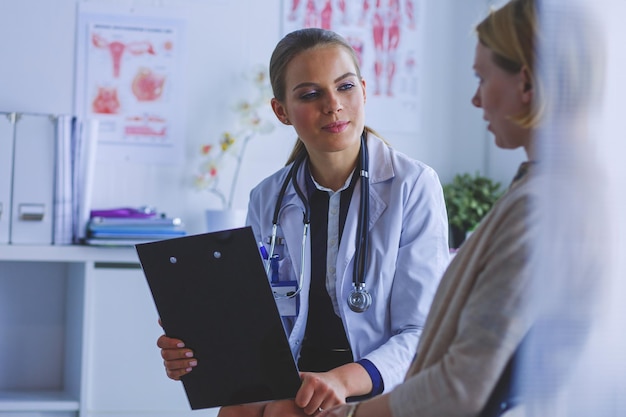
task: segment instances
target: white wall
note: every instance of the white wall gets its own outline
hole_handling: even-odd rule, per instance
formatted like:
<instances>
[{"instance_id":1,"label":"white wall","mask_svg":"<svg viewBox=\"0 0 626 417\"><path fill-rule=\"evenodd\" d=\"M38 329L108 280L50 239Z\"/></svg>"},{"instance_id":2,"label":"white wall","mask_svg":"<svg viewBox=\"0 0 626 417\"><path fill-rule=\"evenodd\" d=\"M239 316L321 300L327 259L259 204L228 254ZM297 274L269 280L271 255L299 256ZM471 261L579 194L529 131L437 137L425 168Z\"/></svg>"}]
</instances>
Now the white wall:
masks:
<instances>
[{"instance_id":1,"label":"white wall","mask_svg":"<svg viewBox=\"0 0 626 417\"><path fill-rule=\"evenodd\" d=\"M188 13L186 78L188 95L185 146L186 162L179 165L132 165L128 163L97 161L92 206L98 208L151 204L171 215L182 216L191 233L203 232L204 228L203 209L220 207L218 201L211 194L197 192L190 183L196 167L199 145L216 137L233 124L232 104L241 98L239 75L257 64L267 65L272 49L281 36L280 18L281 0L144 0L98 0L111 5L169 7L183 8ZM470 100L476 84L471 66L475 41L471 28L487 10L487 0L425 0L423 9L426 38L421 67L422 112L416 115L421 123L420 133L411 135L387 131L381 132L395 147L435 168L445 184L455 173L478 170L506 183L512 175L520 154L496 150L487 134L479 111L471 107ZM4 63L0 67L0 111L15 111L39 113L73 113L75 29L78 0L1 0L0 5L0 54ZM289 128L280 127L272 134L255 138L249 143L233 207L246 208L249 189L261 179L282 166L293 143L294 135Z\"/></svg>"}]
</instances>

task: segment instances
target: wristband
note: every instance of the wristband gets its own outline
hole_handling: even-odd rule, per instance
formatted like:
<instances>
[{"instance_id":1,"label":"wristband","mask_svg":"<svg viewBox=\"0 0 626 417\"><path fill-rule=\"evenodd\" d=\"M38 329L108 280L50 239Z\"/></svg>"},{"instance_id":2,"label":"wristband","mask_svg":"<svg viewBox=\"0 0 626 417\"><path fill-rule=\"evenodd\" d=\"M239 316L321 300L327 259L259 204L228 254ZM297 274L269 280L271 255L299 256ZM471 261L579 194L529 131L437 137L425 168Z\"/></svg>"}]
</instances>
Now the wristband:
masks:
<instances>
[{"instance_id":1,"label":"wristband","mask_svg":"<svg viewBox=\"0 0 626 417\"><path fill-rule=\"evenodd\" d=\"M356 402L358 403L353 403L348 411L348 412L345 417L354 417L356 416L355 412L356 414L357 407L358 407L360 403Z\"/></svg>"}]
</instances>

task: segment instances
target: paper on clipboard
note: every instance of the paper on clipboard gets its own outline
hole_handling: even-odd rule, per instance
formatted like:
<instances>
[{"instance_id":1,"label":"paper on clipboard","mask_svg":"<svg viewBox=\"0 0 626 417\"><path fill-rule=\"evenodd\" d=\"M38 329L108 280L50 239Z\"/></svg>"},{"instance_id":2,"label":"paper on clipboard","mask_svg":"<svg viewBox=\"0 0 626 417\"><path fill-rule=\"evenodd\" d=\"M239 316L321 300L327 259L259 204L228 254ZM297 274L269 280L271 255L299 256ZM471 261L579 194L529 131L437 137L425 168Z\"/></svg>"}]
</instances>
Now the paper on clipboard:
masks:
<instances>
[{"instance_id":1,"label":"paper on clipboard","mask_svg":"<svg viewBox=\"0 0 626 417\"><path fill-rule=\"evenodd\" d=\"M182 379L191 408L198 409L294 397L300 385L299 373L292 355L251 228L246 227L135 245L136 249L166 334L184 341L198 360L198 365Z\"/></svg>"}]
</instances>

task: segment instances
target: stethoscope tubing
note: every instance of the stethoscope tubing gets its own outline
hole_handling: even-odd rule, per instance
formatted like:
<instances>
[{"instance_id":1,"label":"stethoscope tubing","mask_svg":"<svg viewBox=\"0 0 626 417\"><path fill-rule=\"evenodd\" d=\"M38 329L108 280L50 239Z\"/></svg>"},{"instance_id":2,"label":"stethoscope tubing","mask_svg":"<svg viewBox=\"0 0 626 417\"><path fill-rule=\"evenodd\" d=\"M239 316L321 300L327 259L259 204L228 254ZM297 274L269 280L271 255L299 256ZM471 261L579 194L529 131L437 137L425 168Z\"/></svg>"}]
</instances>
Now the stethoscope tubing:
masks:
<instances>
[{"instance_id":1,"label":"stethoscope tubing","mask_svg":"<svg viewBox=\"0 0 626 417\"><path fill-rule=\"evenodd\" d=\"M365 137L365 131L361 136L360 162L361 190L359 214L357 227L355 261L353 272L353 291L364 293L369 297L365 289L366 260L369 249L368 223L369 215L369 157ZM303 288L304 276L305 250L307 238L310 226L310 206L307 199L297 181L297 173L300 166L306 158L307 154L303 151L295 160L282 185L278 195L272 221L272 230L270 241L269 257L266 261L266 272L269 276L271 261L274 254L276 242L280 211L286 190L290 181L304 206L303 221L303 232L301 248L301 265L298 280L298 288L287 295L275 294L275 298L279 299L292 298L297 296Z\"/></svg>"},{"instance_id":2,"label":"stethoscope tubing","mask_svg":"<svg viewBox=\"0 0 626 417\"><path fill-rule=\"evenodd\" d=\"M306 152L302 152L295 160L287 176L280 189L275 208L272 223L272 231L270 241L270 247L269 256L266 262L266 274L269 276L272 256L274 255L277 234L278 220L283 199L288 185L292 182L295 190L301 200L306 203L304 205L303 222L303 233L301 247L301 266L298 278L298 284L296 290L285 295L275 294L275 298L279 299L292 298L296 297L301 291L303 287L304 277L305 250L308 233L310 226L310 209L308 201L297 183L297 172L299 167L306 157Z\"/></svg>"},{"instance_id":3,"label":"stethoscope tubing","mask_svg":"<svg viewBox=\"0 0 626 417\"><path fill-rule=\"evenodd\" d=\"M359 216L357 228L355 262L355 266L353 272L353 283L356 289L363 289L365 284L366 264L366 255L368 252L369 238L368 234L369 208L369 172L368 167L369 157L367 147L364 139L362 139L361 154L361 168L360 172L361 180L361 191Z\"/></svg>"}]
</instances>

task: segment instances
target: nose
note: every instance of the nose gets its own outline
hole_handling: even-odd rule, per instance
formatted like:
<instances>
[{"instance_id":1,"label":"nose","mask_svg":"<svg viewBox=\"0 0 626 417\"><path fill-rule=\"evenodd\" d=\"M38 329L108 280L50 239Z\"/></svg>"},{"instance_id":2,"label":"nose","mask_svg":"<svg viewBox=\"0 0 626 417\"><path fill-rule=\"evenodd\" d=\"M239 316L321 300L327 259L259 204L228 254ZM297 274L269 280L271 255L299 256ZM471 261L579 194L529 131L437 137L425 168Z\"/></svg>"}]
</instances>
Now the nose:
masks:
<instances>
[{"instance_id":1,"label":"nose","mask_svg":"<svg viewBox=\"0 0 626 417\"><path fill-rule=\"evenodd\" d=\"M343 107L339 95L335 92L331 92L327 94L327 98L324 103L325 108L324 109L325 113L331 114L340 111Z\"/></svg>"},{"instance_id":2,"label":"nose","mask_svg":"<svg viewBox=\"0 0 626 417\"><path fill-rule=\"evenodd\" d=\"M471 102L475 107L480 108L482 108L481 107L480 91L478 87L474 95L471 100Z\"/></svg>"}]
</instances>

